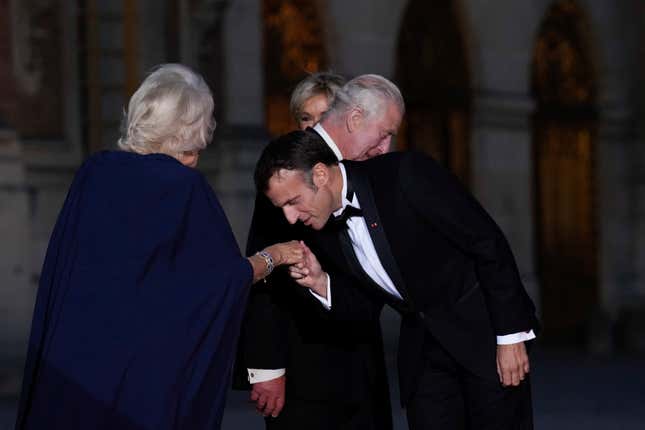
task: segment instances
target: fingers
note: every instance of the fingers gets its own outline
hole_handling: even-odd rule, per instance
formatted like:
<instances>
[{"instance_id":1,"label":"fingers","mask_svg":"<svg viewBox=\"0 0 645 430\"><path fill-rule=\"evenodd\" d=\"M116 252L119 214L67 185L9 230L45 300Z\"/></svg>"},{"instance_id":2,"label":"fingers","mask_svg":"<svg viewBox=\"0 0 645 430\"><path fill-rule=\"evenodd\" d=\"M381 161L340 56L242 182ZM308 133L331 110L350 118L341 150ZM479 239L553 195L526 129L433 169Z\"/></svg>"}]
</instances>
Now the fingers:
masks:
<instances>
[{"instance_id":1,"label":"fingers","mask_svg":"<svg viewBox=\"0 0 645 430\"><path fill-rule=\"evenodd\" d=\"M276 406L272 414L271 414L274 418L278 416L284 407L285 401L282 397L278 397L276 401Z\"/></svg>"},{"instance_id":2,"label":"fingers","mask_svg":"<svg viewBox=\"0 0 645 430\"><path fill-rule=\"evenodd\" d=\"M278 265L283 264L289 265L303 261L305 254L305 250L300 242L295 240L283 243L274 245L274 249L277 250L276 255L276 262L278 262Z\"/></svg>"},{"instance_id":3,"label":"fingers","mask_svg":"<svg viewBox=\"0 0 645 430\"><path fill-rule=\"evenodd\" d=\"M511 374L511 385L516 386L518 386L520 382L520 372L516 371L512 371Z\"/></svg>"},{"instance_id":4,"label":"fingers","mask_svg":"<svg viewBox=\"0 0 645 430\"><path fill-rule=\"evenodd\" d=\"M500 366L499 357L496 361L496 363L497 371L500 383L504 384L503 383L503 376L502 371Z\"/></svg>"},{"instance_id":5,"label":"fingers","mask_svg":"<svg viewBox=\"0 0 645 430\"><path fill-rule=\"evenodd\" d=\"M311 253L311 252L310 248L306 245L304 241L301 241L299 242L302 247L306 252Z\"/></svg>"},{"instance_id":6,"label":"fingers","mask_svg":"<svg viewBox=\"0 0 645 430\"><path fill-rule=\"evenodd\" d=\"M262 410L261 413L265 416L267 416L272 415L276 407L276 398L274 397L267 397L267 402L265 406Z\"/></svg>"},{"instance_id":7,"label":"fingers","mask_svg":"<svg viewBox=\"0 0 645 430\"><path fill-rule=\"evenodd\" d=\"M263 394L260 394L258 399L256 402L256 409L259 413L263 414L263 412L267 404L268 400L268 398L266 394L262 393Z\"/></svg>"},{"instance_id":8,"label":"fingers","mask_svg":"<svg viewBox=\"0 0 645 430\"><path fill-rule=\"evenodd\" d=\"M524 378L524 373L521 367L517 363L513 363L502 368L502 385L507 386L518 386Z\"/></svg>"},{"instance_id":9,"label":"fingers","mask_svg":"<svg viewBox=\"0 0 645 430\"><path fill-rule=\"evenodd\" d=\"M506 387L511 386L518 386L525 378L530 369L525 347L523 343L508 345L498 345L497 370L502 385Z\"/></svg>"},{"instance_id":10,"label":"fingers","mask_svg":"<svg viewBox=\"0 0 645 430\"><path fill-rule=\"evenodd\" d=\"M251 393L251 400L255 403L256 411L266 417L271 416L276 418L284 406L284 377L282 377L275 380L254 384Z\"/></svg>"},{"instance_id":11,"label":"fingers","mask_svg":"<svg viewBox=\"0 0 645 430\"><path fill-rule=\"evenodd\" d=\"M283 398L278 396L268 397L268 399L265 407L260 411L265 417L270 416L275 418L279 415L283 408L285 403Z\"/></svg>"},{"instance_id":12,"label":"fingers","mask_svg":"<svg viewBox=\"0 0 645 430\"><path fill-rule=\"evenodd\" d=\"M252 402L257 402L258 398L259 400L260 395L257 391L253 390L252 389L250 398Z\"/></svg>"},{"instance_id":13,"label":"fingers","mask_svg":"<svg viewBox=\"0 0 645 430\"><path fill-rule=\"evenodd\" d=\"M298 269L294 269L290 267L289 272L292 279L300 285L307 288L312 288L313 282L308 273L308 269L304 268L299 270Z\"/></svg>"},{"instance_id":14,"label":"fingers","mask_svg":"<svg viewBox=\"0 0 645 430\"><path fill-rule=\"evenodd\" d=\"M502 371L502 385L504 386L508 386L512 385L512 378L513 380L512 372L508 369L503 368Z\"/></svg>"},{"instance_id":15,"label":"fingers","mask_svg":"<svg viewBox=\"0 0 645 430\"><path fill-rule=\"evenodd\" d=\"M528 357L524 343L518 344L516 349L518 365L518 375L521 383L526 377L526 374L530 371L529 365L529 361Z\"/></svg>"},{"instance_id":16,"label":"fingers","mask_svg":"<svg viewBox=\"0 0 645 430\"><path fill-rule=\"evenodd\" d=\"M263 412L264 416L268 416L277 417L282 410L284 406L284 398L276 396L269 399L265 408Z\"/></svg>"},{"instance_id":17,"label":"fingers","mask_svg":"<svg viewBox=\"0 0 645 430\"><path fill-rule=\"evenodd\" d=\"M297 248L293 247L295 248L290 248L285 254L285 259L284 263L289 265L301 262L304 258L304 250L299 247Z\"/></svg>"},{"instance_id":18,"label":"fingers","mask_svg":"<svg viewBox=\"0 0 645 430\"><path fill-rule=\"evenodd\" d=\"M301 279L307 277L309 274L309 270L306 268L299 268L292 266L289 269L290 276L294 279Z\"/></svg>"},{"instance_id":19,"label":"fingers","mask_svg":"<svg viewBox=\"0 0 645 430\"><path fill-rule=\"evenodd\" d=\"M313 261L317 261L317 259L315 255L307 245L302 241L300 241L300 244L304 252L304 255L305 259Z\"/></svg>"}]
</instances>

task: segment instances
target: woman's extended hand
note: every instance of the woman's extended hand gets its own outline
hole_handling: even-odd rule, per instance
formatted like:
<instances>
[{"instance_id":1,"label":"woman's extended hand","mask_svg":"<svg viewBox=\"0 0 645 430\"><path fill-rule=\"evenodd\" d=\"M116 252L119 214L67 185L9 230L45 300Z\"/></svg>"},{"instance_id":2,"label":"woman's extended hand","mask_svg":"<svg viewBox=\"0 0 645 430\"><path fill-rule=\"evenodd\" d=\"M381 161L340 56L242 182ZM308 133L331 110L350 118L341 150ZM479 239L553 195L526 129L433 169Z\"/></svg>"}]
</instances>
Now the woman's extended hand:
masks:
<instances>
[{"instance_id":1,"label":"woman's extended hand","mask_svg":"<svg viewBox=\"0 0 645 430\"><path fill-rule=\"evenodd\" d=\"M282 265L290 265L303 262L305 249L303 244L298 241L294 240L288 242L278 243L265 248L265 251L270 254L276 267Z\"/></svg>"},{"instance_id":2,"label":"woman's extended hand","mask_svg":"<svg viewBox=\"0 0 645 430\"><path fill-rule=\"evenodd\" d=\"M258 253L249 257L248 260L251 264L253 269L253 281L254 283L264 278L270 274L274 267L282 265L290 265L303 262L305 249L300 242L294 240L289 242L279 243L267 247L263 251L270 255L271 261Z\"/></svg>"}]
</instances>

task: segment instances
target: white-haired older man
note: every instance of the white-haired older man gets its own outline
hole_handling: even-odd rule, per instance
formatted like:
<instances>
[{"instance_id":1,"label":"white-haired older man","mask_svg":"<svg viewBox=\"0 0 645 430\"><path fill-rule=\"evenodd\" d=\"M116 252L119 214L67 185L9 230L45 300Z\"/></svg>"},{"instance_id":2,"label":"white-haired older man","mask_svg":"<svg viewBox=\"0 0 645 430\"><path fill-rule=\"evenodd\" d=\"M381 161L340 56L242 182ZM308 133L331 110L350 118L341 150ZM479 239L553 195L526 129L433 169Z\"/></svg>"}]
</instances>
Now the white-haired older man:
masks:
<instances>
[{"instance_id":1,"label":"white-haired older man","mask_svg":"<svg viewBox=\"0 0 645 430\"><path fill-rule=\"evenodd\" d=\"M252 293L243 328L239 363L248 368L248 378L252 386L251 398L266 417L267 429L330 429L353 428L386 430L392 428L392 423L380 328L378 317L368 322L331 324L318 318L317 305L311 294L305 293L288 278L277 273L269 278L265 288L256 288ZM338 159L363 160L387 152L400 125L405 109L403 99L398 89L392 82L378 75L361 75L347 82L338 92L330 108L314 128L306 129L329 146ZM251 255L271 242L303 238L302 224L291 226L264 196L258 195L246 252Z\"/></svg>"}]
</instances>

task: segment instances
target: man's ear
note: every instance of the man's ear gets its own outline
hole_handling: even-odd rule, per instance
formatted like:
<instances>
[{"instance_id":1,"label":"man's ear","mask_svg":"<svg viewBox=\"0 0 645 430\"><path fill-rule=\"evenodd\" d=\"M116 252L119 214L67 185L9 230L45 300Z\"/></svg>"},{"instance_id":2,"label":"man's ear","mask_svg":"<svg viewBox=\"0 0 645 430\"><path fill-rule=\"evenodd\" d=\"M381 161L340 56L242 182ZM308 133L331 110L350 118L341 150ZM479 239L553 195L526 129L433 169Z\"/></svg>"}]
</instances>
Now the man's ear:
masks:
<instances>
[{"instance_id":1,"label":"man's ear","mask_svg":"<svg viewBox=\"0 0 645 430\"><path fill-rule=\"evenodd\" d=\"M351 133L355 131L361 127L364 117L363 111L360 107L356 106L356 107L352 108L346 117L346 125L349 132Z\"/></svg>"},{"instance_id":2,"label":"man's ear","mask_svg":"<svg viewBox=\"0 0 645 430\"><path fill-rule=\"evenodd\" d=\"M327 184L329 180L329 167L322 162L318 162L313 166L312 171L312 180L316 188L319 188Z\"/></svg>"}]
</instances>

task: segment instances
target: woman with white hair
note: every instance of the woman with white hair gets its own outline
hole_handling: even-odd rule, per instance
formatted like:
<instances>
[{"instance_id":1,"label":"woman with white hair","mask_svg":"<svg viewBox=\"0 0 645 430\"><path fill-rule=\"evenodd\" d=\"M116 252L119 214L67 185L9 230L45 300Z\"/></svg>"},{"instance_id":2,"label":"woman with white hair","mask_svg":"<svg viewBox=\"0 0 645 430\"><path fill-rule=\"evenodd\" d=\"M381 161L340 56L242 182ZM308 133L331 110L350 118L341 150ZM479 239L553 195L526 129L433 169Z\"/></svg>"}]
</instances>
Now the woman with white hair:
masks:
<instances>
[{"instance_id":1,"label":"woman with white hair","mask_svg":"<svg viewBox=\"0 0 645 430\"><path fill-rule=\"evenodd\" d=\"M16 429L219 429L240 323L250 284L268 275L275 266L302 261L302 248L297 242L273 245L249 258L242 257L224 213L206 179L195 169L200 152L210 141L214 127L212 95L201 77L182 65L170 64L159 67L148 76L130 100L119 144L122 151L104 151L89 158L77 172L51 237L39 285Z\"/></svg>"}]
</instances>

